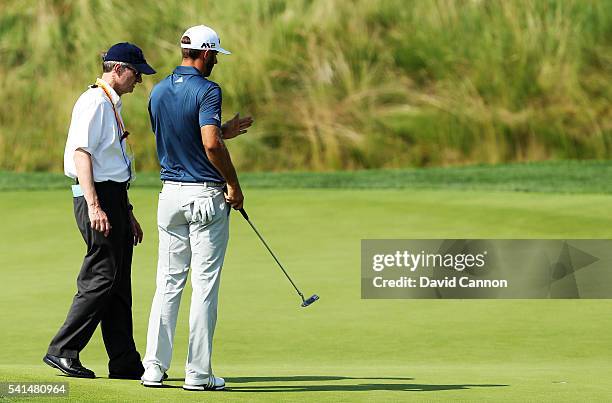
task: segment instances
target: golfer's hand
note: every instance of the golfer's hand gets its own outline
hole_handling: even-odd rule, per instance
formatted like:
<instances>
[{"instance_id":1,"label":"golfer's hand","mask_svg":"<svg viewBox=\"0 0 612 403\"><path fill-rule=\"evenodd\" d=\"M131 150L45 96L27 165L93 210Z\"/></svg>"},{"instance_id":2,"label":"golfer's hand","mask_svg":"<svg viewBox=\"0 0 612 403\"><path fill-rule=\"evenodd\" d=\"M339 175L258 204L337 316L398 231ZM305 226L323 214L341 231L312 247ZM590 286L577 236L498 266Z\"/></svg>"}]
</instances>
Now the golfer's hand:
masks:
<instances>
[{"instance_id":1,"label":"golfer's hand","mask_svg":"<svg viewBox=\"0 0 612 403\"><path fill-rule=\"evenodd\" d=\"M235 113L237 114L231 119L224 124L223 124L221 129L222 131L223 139L230 139L242 134L246 133L248 128L253 124L253 118L250 116L241 119L239 113Z\"/></svg>"},{"instance_id":2,"label":"golfer's hand","mask_svg":"<svg viewBox=\"0 0 612 403\"><path fill-rule=\"evenodd\" d=\"M101 208L97 203L92 205L88 205L88 214L90 222L91 228L96 231L103 233L105 237L109 237L108 236L112 227L109 221L105 212Z\"/></svg>"},{"instance_id":3,"label":"golfer's hand","mask_svg":"<svg viewBox=\"0 0 612 403\"><path fill-rule=\"evenodd\" d=\"M226 202L230 204L234 209L238 210L242 208L243 206L244 197L242 193L241 189L239 185L233 186L227 185L227 193L225 194L225 198Z\"/></svg>"},{"instance_id":4,"label":"golfer's hand","mask_svg":"<svg viewBox=\"0 0 612 403\"><path fill-rule=\"evenodd\" d=\"M143 232L140 225L133 214L131 210L129 214L130 215L130 219L131 227L133 235L133 245L137 247L137 244L142 242L143 238Z\"/></svg>"}]
</instances>

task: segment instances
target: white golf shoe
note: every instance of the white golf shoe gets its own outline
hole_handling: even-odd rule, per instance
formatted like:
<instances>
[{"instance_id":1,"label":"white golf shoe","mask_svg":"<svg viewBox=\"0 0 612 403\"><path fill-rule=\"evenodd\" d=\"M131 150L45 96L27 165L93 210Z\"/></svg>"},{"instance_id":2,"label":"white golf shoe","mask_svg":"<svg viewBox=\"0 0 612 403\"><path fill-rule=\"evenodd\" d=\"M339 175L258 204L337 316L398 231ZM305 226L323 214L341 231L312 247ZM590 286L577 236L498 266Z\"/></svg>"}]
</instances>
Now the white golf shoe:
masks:
<instances>
[{"instance_id":1,"label":"white golf shoe","mask_svg":"<svg viewBox=\"0 0 612 403\"><path fill-rule=\"evenodd\" d=\"M164 373L158 365L152 365L146 369L141 379L141 384L146 387L159 387L163 386Z\"/></svg>"},{"instance_id":2,"label":"white golf shoe","mask_svg":"<svg viewBox=\"0 0 612 403\"><path fill-rule=\"evenodd\" d=\"M195 385L185 383L183 386L183 390L194 391L217 391L225 389L225 379L213 376L210 376L206 383Z\"/></svg>"}]
</instances>

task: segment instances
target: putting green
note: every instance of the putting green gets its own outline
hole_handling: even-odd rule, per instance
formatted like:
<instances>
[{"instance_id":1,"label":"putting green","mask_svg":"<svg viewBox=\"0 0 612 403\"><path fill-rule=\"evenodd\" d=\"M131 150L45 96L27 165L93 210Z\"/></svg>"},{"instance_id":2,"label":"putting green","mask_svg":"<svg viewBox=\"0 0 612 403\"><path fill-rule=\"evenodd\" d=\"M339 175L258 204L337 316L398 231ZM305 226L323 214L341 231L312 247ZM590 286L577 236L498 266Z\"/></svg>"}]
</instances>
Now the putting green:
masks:
<instances>
[{"instance_id":1,"label":"putting green","mask_svg":"<svg viewBox=\"0 0 612 403\"><path fill-rule=\"evenodd\" d=\"M612 353L608 338L612 329L611 300L360 300L360 240L364 238L612 238L612 195L562 195L534 193L398 190L246 190L246 208L254 222L305 294L318 293L322 298L306 310L299 307L299 299L249 227L237 213L232 216L230 244L222 281L219 320L215 337L214 367L217 374L226 378L230 391L214 394L220 400L281 401L425 400L560 401L604 400L612 395ZM0 381L70 382L70 399L85 401L164 401L197 400L205 396L180 390L186 353L190 289L186 290L177 328L175 351L168 388L154 390L142 388L137 381L107 380L105 351L98 332L81 355L82 362L103 378L91 381L62 377L41 362L48 343L64 319L72 297L84 247L74 224L69 191L0 192L2 277L0 351ZM144 353L147 321L155 281L157 236L155 222L157 193L152 189L134 189L130 195L145 232L145 243L135 250L133 273L135 336L140 352Z\"/></svg>"}]
</instances>

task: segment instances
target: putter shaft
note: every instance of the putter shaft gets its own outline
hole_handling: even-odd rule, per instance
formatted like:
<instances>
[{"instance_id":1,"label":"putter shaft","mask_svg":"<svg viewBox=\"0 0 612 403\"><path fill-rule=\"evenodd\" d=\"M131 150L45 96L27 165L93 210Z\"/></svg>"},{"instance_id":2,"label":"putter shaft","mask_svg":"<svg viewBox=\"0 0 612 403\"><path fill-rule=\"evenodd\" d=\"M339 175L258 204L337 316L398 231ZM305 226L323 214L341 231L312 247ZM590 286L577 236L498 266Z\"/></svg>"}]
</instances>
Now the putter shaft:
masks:
<instances>
[{"instance_id":1,"label":"putter shaft","mask_svg":"<svg viewBox=\"0 0 612 403\"><path fill-rule=\"evenodd\" d=\"M248 215L244 209L240 209L239 211L257 235L264 245L276 262L284 274L290 282L298 294L301 298L303 302L306 302L303 295L285 270L280 262L259 232L250 220Z\"/></svg>"}]
</instances>

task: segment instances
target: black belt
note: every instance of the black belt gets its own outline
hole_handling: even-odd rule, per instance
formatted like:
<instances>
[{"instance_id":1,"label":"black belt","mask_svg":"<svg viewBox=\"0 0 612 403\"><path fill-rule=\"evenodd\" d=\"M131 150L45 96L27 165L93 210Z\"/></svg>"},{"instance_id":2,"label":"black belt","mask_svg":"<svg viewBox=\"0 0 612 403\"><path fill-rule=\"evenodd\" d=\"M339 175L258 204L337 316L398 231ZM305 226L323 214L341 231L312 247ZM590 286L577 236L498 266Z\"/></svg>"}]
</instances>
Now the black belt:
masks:
<instances>
[{"instance_id":1,"label":"black belt","mask_svg":"<svg viewBox=\"0 0 612 403\"><path fill-rule=\"evenodd\" d=\"M120 182L112 181L108 181L94 182L94 187L95 185L110 186L116 186L121 187L127 189L129 189L130 185L129 181L124 182ZM78 178L75 178L75 184L79 185L79 181Z\"/></svg>"}]
</instances>

